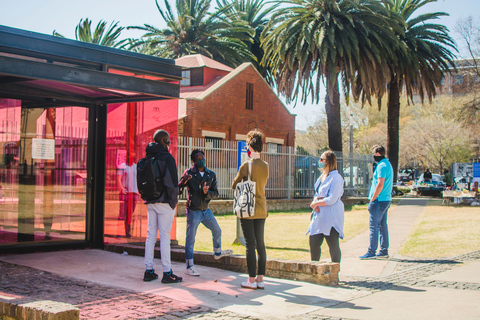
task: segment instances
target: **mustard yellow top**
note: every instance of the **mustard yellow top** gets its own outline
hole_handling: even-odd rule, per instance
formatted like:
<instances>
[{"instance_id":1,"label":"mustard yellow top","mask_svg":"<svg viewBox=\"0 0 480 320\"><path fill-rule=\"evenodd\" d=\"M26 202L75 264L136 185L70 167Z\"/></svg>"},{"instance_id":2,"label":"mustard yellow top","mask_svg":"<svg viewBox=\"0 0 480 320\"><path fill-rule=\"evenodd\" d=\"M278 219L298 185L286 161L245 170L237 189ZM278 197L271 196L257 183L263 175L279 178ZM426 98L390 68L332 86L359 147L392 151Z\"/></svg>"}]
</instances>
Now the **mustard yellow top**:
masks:
<instances>
[{"instance_id":1,"label":"mustard yellow top","mask_svg":"<svg viewBox=\"0 0 480 320\"><path fill-rule=\"evenodd\" d=\"M250 179L256 182L255 203L255 213L253 217L243 218L246 219L265 219L268 215L265 192L265 188L269 177L269 167L268 163L260 159L252 159L247 161L246 161L241 165L237 174L232 184L232 188L235 189L237 184L242 181L247 180L248 176L248 161L251 161L251 168Z\"/></svg>"}]
</instances>

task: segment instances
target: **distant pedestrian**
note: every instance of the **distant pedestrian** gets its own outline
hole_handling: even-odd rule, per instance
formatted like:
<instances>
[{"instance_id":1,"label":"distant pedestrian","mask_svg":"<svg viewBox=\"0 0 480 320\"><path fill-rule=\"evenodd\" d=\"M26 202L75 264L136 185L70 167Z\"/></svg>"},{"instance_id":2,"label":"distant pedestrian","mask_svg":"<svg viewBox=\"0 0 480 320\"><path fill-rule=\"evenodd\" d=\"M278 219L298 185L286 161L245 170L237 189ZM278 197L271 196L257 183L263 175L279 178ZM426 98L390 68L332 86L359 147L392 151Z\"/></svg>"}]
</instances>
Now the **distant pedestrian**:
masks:
<instances>
[{"instance_id":1,"label":"distant pedestrian","mask_svg":"<svg viewBox=\"0 0 480 320\"><path fill-rule=\"evenodd\" d=\"M428 167L424 173L423 178L423 179L425 183L427 182L431 182L432 178L432 174L429 169Z\"/></svg>"},{"instance_id":2,"label":"distant pedestrian","mask_svg":"<svg viewBox=\"0 0 480 320\"><path fill-rule=\"evenodd\" d=\"M452 176L449 170L447 169L445 169L444 172L444 176L443 180L445 183L447 187L451 187L452 185Z\"/></svg>"},{"instance_id":3,"label":"distant pedestrian","mask_svg":"<svg viewBox=\"0 0 480 320\"><path fill-rule=\"evenodd\" d=\"M218 198L218 193L216 176L214 172L206 168L205 163L205 155L203 151L199 150L193 150L191 154L191 159L193 163L192 167L185 170L179 182L179 187L181 191L186 186L188 190L188 195L186 207L186 216L187 220L186 233L185 253L186 265L186 275L196 276L200 275L194 266L194 261L193 256L196 232L200 222L212 232L214 254L215 260L232 254L232 250L221 250L221 230L218 223L209 207L209 201Z\"/></svg>"},{"instance_id":4,"label":"distant pedestrian","mask_svg":"<svg viewBox=\"0 0 480 320\"><path fill-rule=\"evenodd\" d=\"M265 221L268 214L266 202L265 189L269 175L269 164L259 158L262 150L264 134L257 130L252 130L247 135L247 141L248 152L251 159L245 162L241 165L237 174L233 181L232 188L235 189L238 183L248 178L249 161L251 165L250 179L256 182L254 216L240 219L241 227L245 238L246 248L246 256L249 279L241 283L241 287L252 289L264 289L264 285L263 278L265 274L266 266L266 250L264 240L264 235ZM255 251L258 253L258 273L257 270L257 255Z\"/></svg>"},{"instance_id":5,"label":"distant pedestrian","mask_svg":"<svg viewBox=\"0 0 480 320\"><path fill-rule=\"evenodd\" d=\"M393 186L393 169L389 161L385 156L385 148L379 145L375 145L371 149L375 162L377 165L374 172L368 199L370 200L368 210L370 214L369 226L370 230L370 245L366 254L360 257L359 259L388 258L389 238L387 222L387 218L388 210L391 204L392 198L391 198ZM380 249L377 255L376 253L380 237Z\"/></svg>"},{"instance_id":6,"label":"distant pedestrian","mask_svg":"<svg viewBox=\"0 0 480 320\"><path fill-rule=\"evenodd\" d=\"M146 149L147 156L151 157L155 156L162 177L163 191L159 198L151 201L146 201L148 214L148 228L145 246L145 261L146 270L144 274L144 281L151 281L157 279L158 275L154 271L154 250L158 233L160 236L160 252L163 271L162 283L174 283L181 282L182 278L173 274L171 267L171 261L170 234L175 213L175 208L178 202L178 180L177 168L175 160L168 150L171 143L169 135L165 130L157 130L153 137L154 142L149 143Z\"/></svg>"},{"instance_id":7,"label":"distant pedestrian","mask_svg":"<svg viewBox=\"0 0 480 320\"><path fill-rule=\"evenodd\" d=\"M324 170L314 186L315 192L315 196L310 206L313 210L312 217L307 233L310 233L309 241L311 258L312 261L319 261L321 256L321 246L325 238L329 248L332 263L333 262L340 263L341 257L341 253L339 243L339 239L343 239L344 213L344 205L340 198L344 192L343 186L344 182L342 176L338 173L335 153L331 151L327 151L321 155L319 163L319 168Z\"/></svg>"}]
</instances>

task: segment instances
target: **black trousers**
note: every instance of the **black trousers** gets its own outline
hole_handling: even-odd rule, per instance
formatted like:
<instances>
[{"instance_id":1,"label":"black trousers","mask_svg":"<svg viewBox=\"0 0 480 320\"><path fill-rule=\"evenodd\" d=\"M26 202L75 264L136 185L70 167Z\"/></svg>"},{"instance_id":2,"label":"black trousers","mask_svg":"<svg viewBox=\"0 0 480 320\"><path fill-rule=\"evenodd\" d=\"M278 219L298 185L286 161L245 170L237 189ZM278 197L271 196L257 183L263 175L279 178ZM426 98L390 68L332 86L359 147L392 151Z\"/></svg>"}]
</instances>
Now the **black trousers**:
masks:
<instances>
[{"instance_id":1,"label":"black trousers","mask_svg":"<svg viewBox=\"0 0 480 320\"><path fill-rule=\"evenodd\" d=\"M327 242L329 249L331 257L332 262L336 262L340 263L341 257L341 253L339 243L339 234L333 226L330 231L330 235L326 236L323 234L317 234L309 237L309 241L311 257L311 261L319 261L321 256L321 246L325 238Z\"/></svg>"},{"instance_id":2,"label":"black trousers","mask_svg":"<svg viewBox=\"0 0 480 320\"><path fill-rule=\"evenodd\" d=\"M250 277L254 277L258 274L259 275L265 275L266 263L266 250L264 241L264 237L265 219L240 219L241 225L245 240L246 246L246 256L248 272ZM257 262L257 252L258 254L258 273L256 272Z\"/></svg>"}]
</instances>

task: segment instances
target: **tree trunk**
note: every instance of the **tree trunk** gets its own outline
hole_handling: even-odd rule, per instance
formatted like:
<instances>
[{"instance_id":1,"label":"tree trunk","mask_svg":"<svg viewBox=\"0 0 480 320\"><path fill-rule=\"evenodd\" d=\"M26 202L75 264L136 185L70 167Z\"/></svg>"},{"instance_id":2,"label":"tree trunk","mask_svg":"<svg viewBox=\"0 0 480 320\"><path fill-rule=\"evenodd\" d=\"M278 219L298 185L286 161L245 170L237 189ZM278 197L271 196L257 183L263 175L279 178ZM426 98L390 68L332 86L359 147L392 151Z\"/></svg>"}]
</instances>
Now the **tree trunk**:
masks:
<instances>
[{"instance_id":1,"label":"tree trunk","mask_svg":"<svg viewBox=\"0 0 480 320\"><path fill-rule=\"evenodd\" d=\"M342 133L341 122L340 103L339 90L338 77L338 73L333 84L328 75L326 77L327 81L327 93L325 99L325 105L327 118L328 130L328 138L329 148L333 151L337 151L342 152Z\"/></svg>"},{"instance_id":2,"label":"tree trunk","mask_svg":"<svg viewBox=\"0 0 480 320\"><path fill-rule=\"evenodd\" d=\"M397 180L398 167L399 151L399 126L400 104L400 94L399 85L396 80L392 80L388 86L389 95L387 109L388 107L387 134L387 156L392 166L393 170L393 182L395 183Z\"/></svg>"}]
</instances>

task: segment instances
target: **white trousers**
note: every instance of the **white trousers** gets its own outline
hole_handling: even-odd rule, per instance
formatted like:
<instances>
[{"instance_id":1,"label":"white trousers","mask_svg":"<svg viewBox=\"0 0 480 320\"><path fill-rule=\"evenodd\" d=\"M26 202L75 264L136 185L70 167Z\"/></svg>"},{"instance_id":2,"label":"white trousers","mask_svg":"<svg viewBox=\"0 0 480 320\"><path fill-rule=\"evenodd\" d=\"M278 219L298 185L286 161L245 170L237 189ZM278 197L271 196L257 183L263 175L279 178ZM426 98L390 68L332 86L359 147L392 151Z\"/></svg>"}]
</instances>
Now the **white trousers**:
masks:
<instances>
[{"instance_id":1,"label":"white trousers","mask_svg":"<svg viewBox=\"0 0 480 320\"><path fill-rule=\"evenodd\" d=\"M169 272L171 269L170 236L175 210L170 207L168 203L155 203L153 204L147 204L148 218L148 228L145 246L145 255L144 262L147 269L154 269L154 250L158 232L160 236L160 250L163 272Z\"/></svg>"}]
</instances>

